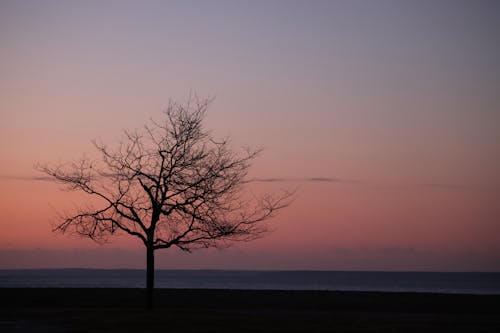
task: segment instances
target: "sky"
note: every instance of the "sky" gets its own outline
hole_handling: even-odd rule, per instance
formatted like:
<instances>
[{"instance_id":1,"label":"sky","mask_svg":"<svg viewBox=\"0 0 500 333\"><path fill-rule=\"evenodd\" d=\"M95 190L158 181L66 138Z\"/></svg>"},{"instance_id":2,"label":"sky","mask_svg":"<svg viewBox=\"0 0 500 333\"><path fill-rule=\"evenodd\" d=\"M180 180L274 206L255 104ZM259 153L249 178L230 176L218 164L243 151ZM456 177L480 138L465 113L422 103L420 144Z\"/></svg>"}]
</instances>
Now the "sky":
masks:
<instances>
[{"instance_id":1,"label":"sky","mask_svg":"<svg viewBox=\"0 0 500 333\"><path fill-rule=\"evenodd\" d=\"M500 29L500 3L491 1L46 1L0 1L0 247L0 268L57 268L61 267L144 268L145 252L137 240L119 236L104 247L87 240L51 233L59 214L85 202L86 197L64 191L33 168L36 163L57 163L95 154L90 140L99 139L111 145L119 140L122 130L136 128L159 116L170 100L183 101L192 93L213 98L204 126L220 137L231 136L235 150L242 145L266 148L253 165L249 177L261 180L252 184L259 191L296 190L293 204L272 221L273 232L265 238L220 250L204 250L189 255L172 249L157 254L157 268L482 271L500 271Z\"/></svg>"}]
</instances>

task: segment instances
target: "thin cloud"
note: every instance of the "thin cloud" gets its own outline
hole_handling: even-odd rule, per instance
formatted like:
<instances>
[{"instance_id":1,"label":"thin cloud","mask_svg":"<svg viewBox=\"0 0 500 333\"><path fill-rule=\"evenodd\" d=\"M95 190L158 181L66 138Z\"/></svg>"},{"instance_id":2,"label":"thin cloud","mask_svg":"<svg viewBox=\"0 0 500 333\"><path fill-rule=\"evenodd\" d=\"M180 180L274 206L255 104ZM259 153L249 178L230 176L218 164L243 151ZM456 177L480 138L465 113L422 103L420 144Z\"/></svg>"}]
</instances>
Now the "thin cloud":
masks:
<instances>
[{"instance_id":1,"label":"thin cloud","mask_svg":"<svg viewBox=\"0 0 500 333\"><path fill-rule=\"evenodd\" d=\"M311 177L313 178L306 178L301 181L318 182L342 182L344 181L336 178L317 177L316 177Z\"/></svg>"},{"instance_id":2,"label":"thin cloud","mask_svg":"<svg viewBox=\"0 0 500 333\"><path fill-rule=\"evenodd\" d=\"M294 178L288 178L271 177L267 178L255 178L244 181L244 183L299 183L303 182L316 183L359 183L359 181L354 180L326 177L316 177ZM413 185L432 189L441 190L474 191L491 191L495 192L500 191L500 188L495 186L491 187L486 187L467 185L444 183L426 183L422 184L417 184ZM27 176L5 175L0 175L0 180L32 181L49 182L54 182L55 178L48 176Z\"/></svg>"},{"instance_id":3,"label":"thin cloud","mask_svg":"<svg viewBox=\"0 0 500 333\"><path fill-rule=\"evenodd\" d=\"M53 181L55 180L51 177L47 176L22 176L4 175L0 175L0 179L5 180L11 180L30 181Z\"/></svg>"},{"instance_id":4,"label":"thin cloud","mask_svg":"<svg viewBox=\"0 0 500 333\"><path fill-rule=\"evenodd\" d=\"M307 178L255 178L245 181L246 183L253 182L274 183L297 182L305 182L328 183L341 183L352 182L354 181L327 177L309 177ZM7 180L32 181L54 181L54 178L49 176L26 176L4 175L0 175L0 179Z\"/></svg>"},{"instance_id":5,"label":"thin cloud","mask_svg":"<svg viewBox=\"0 0 500 333\"><path fill-rule=\"evenodd\" d=\"M304 182L327 183L344 183L353 182L352 180L348 180L335 178L325 177L310 177L306 178L254 178L250 180L247 181L250 182L265 182L269 183L282 182Z\"/></svg>"}]
</instances>

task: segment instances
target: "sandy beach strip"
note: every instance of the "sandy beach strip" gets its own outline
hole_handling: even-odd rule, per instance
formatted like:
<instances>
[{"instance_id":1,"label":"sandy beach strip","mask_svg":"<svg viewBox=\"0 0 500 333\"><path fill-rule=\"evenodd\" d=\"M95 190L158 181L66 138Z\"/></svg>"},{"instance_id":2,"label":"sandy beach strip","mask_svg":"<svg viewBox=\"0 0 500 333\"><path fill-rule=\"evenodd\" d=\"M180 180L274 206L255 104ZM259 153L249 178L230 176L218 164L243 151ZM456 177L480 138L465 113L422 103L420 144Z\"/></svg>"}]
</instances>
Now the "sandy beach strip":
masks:
<instances>
[{"instance_id":1,"label":"sandy beach strip","mask_svg":"<svg viewBox=\"0 0 500 333\"><path fill-rule=\"evenodd\" d=\"M149 311L144 308L145 294L144 289L66 288L23 288L15 289L5 288L0 290L0 332L22 333L27 332L145 332L153 331L188 332L423 332L500 332L500 295L476 295L409 293L309 291L230 290L204 289L156 289L155 294L155 309Z\"/></svg>"}]
</instances>

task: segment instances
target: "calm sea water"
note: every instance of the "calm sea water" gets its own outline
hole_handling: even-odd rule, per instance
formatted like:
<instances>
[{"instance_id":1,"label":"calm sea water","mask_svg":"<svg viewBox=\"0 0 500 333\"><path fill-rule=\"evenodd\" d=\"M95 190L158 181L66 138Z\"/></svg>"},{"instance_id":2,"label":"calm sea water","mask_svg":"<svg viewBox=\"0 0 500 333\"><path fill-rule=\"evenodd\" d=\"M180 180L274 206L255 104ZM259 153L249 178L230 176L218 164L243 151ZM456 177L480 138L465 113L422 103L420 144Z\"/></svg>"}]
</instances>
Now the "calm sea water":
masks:
<instances>
[{"instance_id":1,"label":"calm sea water","mask_svg":"<svg viewBox=\"0 0 500 333\"><path fill-rule=\"evenodd\" d=\"M363 291L392 291L455 293L486 294L500 294L500 273L447 273L425 272L350 272L328 271L241 271L219 270L157 270L155 285L159 288L203 288L226 289L265 289L288 290L340 290ZM141 270L121 269L103 270L97 269L37 269L33 270L0 270L0 288L22 287L103 288L145 288L145 271Z\"/></svg>"}]
</instances>

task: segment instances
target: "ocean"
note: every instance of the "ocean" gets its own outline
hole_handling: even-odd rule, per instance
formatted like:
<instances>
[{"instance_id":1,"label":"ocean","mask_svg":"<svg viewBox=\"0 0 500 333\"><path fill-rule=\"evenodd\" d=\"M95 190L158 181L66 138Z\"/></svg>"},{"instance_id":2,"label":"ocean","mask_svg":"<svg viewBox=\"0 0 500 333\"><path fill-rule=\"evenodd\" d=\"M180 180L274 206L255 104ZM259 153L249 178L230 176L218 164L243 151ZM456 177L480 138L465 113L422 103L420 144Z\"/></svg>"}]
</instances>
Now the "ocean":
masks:
<instances>
[{"instance_id":1,"label":"ocean","mask_svg":"<svg viewBox=\"0 0 500 333\"><path fill-rule=\"evenodd\" d=\"M155 277L155 288L249 289L290 290L369 291L402 292L459 293L464 294L500 294L500 273L452 272L369 272L347 271L263 271L241 270L157 270ZM28 269L26 270L0 270L0 288L140 288L145 288L145 271L132 269Z\"/></svg>"}]
</instances>

